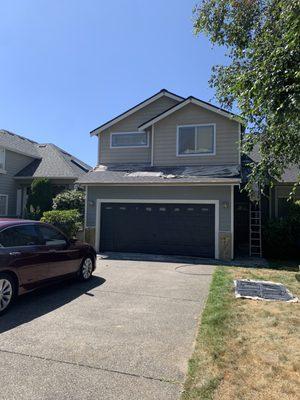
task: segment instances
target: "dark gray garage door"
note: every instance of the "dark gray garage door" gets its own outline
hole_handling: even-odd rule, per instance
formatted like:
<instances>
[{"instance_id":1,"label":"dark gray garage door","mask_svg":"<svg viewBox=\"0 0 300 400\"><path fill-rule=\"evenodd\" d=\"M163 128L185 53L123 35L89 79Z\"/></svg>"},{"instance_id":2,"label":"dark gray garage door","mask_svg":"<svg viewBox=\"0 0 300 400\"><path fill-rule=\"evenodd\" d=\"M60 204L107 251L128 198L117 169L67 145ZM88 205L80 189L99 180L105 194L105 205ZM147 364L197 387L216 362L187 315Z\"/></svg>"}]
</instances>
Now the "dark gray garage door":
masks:
<instances>
[{"instance_id":1,"label":"dark gray garage door","mask_svg":"<svg viewBox=\"0 0 300 400\"><path fill-rule=\"evenodd\" d=\"M120 203L102 203L101 208L100 247L100 251L133 252L159 254L184 255L206 257L214 257L215 241L215 206L210 204L186 204Z\"/></svg>"}]
</instances>

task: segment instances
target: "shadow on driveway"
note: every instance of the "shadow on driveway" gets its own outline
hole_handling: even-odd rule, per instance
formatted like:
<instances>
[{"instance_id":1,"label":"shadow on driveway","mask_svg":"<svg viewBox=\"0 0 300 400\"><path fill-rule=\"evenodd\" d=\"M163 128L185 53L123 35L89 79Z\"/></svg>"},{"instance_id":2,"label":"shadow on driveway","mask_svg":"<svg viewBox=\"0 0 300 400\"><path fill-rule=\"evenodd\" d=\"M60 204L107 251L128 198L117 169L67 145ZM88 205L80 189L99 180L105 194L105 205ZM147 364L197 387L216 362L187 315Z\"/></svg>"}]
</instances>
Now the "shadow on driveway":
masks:
<instances>
[{"instance_id":1,"label":"shadow on driveway","mask_svg":"<svg viewBox=\"0 0 300 400\"><path fill-rule=\"evenodd\" d=\"M15 304L7 313L0 317L0 333L10 330L23 324L29 322L65 305L70 302L83 295L94 296L89 291L105 283L105 279L97 276L93 276L88 282L78 282L74 280L66 280L54 285L49 286L21 296L17 299Z\"/></svg>"}]
</instances>

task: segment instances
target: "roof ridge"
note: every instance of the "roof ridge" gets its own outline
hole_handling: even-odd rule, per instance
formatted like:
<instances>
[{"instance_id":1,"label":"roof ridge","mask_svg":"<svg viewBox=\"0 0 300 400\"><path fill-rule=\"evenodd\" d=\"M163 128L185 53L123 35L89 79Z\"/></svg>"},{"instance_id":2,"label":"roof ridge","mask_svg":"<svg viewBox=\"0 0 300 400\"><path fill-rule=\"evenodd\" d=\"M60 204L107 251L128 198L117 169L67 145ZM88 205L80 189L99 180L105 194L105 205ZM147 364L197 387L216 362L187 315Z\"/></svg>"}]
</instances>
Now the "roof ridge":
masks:
<instances>
[{"instance_id":1,"label":"roof ridge","mask_svg":"<svg viewBox=\"0 0 300 400\"><path fill-rule=\"evenodd\" d=\"M58 154L59 156L67 166L70 171L71 169L71 171L74 176L74 172L72 168L65 158L62 154L62 149L59 148L59 147L52 143L48 143L47 145L51 146Z\"/></svg>"}]
</instances>

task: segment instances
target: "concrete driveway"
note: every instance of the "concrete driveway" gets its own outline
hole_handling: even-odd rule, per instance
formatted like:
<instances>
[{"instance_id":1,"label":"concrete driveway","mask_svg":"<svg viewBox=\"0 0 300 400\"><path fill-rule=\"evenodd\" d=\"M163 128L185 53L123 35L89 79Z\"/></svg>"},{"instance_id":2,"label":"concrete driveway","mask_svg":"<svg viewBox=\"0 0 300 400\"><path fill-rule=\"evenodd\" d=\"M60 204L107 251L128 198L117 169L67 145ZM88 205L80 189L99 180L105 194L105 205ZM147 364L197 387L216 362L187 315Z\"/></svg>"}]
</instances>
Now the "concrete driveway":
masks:
<instances>
[{"instance_id":1,"label":"concrete driveway","mask_svg":"<svg viewBox=\"0 0 300 400\"><path fill-rule=\"evenodd\" d=\"M208 265L190 264L170 259L126 260L118 260L110 258L100 260L94 277L88 283L67 282L21 297L11 311L0 318L0 399L33 400L89 399L142 400L147 399L174 400L179 398L187 367L187 362L192 352L199 316L208 292L213 267Z\"/></svg>"}]
</instances>

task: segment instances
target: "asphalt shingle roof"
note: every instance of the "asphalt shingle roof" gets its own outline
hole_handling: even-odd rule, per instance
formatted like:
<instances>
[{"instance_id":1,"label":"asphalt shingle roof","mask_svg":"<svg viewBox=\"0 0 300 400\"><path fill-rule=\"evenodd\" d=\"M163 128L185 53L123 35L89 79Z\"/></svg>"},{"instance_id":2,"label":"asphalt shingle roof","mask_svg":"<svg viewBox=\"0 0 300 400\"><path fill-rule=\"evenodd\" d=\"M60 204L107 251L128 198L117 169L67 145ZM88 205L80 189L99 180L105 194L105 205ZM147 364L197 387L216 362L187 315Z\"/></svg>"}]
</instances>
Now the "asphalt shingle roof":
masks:
<instances>
[{"instance_id":1,"label":"asphalt shingle roof","mask_svg":"<svg viewBox=\"0 0 300 400\"><path fill-rule=\"evenodd\" d=\"M92 169L92 167L53 144L40 144L10 132L2 130L0 130L0 144L12 151L16 151L34 158L32 162L16 174L15 176L19 178L30 177L69 178L76 178Z\"/></svg>"},{"instance_id":2,"label":"asphalt shingle roof","mask_svg":"<svg viewBox=\"0 0 300 400\"><path fill-rule=\"evenodd\" d=\"M79 178L78 183L87 184L107 184L146 183L150 184L159 183L213 183L240 182L240 169L239 165L196 166L170 167L151 167L150 164L141 164L137 165L129 164L111 164L98 166L92 171Z\"/></svg>"}]
</instances>

